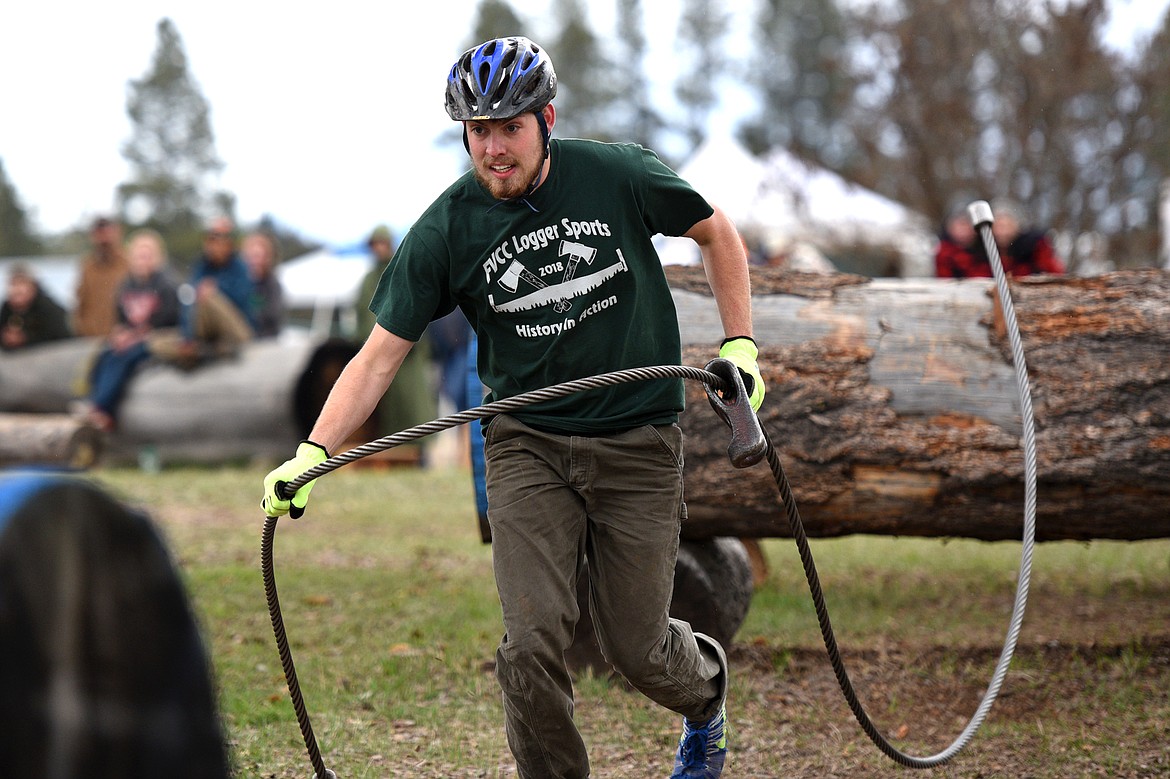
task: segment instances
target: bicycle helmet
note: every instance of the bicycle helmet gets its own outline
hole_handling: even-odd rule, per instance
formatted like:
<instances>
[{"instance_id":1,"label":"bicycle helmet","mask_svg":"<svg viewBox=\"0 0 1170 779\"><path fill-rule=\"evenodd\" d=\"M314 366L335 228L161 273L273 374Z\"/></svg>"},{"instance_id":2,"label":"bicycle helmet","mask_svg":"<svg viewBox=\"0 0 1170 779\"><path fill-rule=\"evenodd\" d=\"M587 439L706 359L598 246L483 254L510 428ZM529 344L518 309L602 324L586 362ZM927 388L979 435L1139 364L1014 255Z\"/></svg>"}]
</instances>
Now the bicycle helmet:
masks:
<instances>
[{"instance_id":1,"label":"bicycle helmet","mask_svg":"<svg viewBox=\"0 0 1170 779\"><path fill-rule=\"evenodd\" d=\"M543 48L524 37L515 36L490 40L465 52L453 66L448 77L445 103L448 114L454 121L508 119L527 112L540 112L554 97L557 90L557 78L550 58Z\"/></svg>"}]
</instances>

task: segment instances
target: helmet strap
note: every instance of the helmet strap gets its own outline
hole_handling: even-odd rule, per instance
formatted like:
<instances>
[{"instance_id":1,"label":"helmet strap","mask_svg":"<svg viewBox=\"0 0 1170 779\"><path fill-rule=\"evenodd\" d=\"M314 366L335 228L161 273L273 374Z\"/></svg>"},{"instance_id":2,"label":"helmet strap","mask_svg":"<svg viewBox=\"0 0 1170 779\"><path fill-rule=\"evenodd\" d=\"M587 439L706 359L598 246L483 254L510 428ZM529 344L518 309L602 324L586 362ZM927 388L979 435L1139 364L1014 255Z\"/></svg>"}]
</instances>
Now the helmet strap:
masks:
<instances>
[{"instance_id":1,"label":"helmet strap","mask_svg":"<svg viewBox=\"0 0 1170 779\"><path fill-rule=\"evenodd\" d=\"M545 156L547 157L550 152L550 131L544 117L543 108L534 112L543 138Z\"/></svg>"},{"instance_id":2,"label":"helmet strap","mask_svg":"<svg viewBox=\"0 0 1170 779\"><path fill-rule=\"evenodd\" d=\"M550 132L546 121L543 115L543 109L534 112L542 135L543 143L543 153L540 165L537 173L529 187L522 197L532 194L542 181L544 166L544 162L548 159L550 152Z\"/></svg>"}]
</instances>

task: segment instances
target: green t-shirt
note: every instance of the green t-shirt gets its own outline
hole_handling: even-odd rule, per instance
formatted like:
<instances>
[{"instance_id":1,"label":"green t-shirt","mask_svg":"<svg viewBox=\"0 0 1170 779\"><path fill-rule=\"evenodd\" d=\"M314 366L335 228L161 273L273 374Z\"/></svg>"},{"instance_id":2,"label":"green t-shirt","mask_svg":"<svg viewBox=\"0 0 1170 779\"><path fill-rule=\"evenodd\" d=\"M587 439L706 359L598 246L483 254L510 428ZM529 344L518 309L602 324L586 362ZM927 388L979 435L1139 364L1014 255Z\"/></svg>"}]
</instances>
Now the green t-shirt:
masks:
<instances>
[{"instance_id":1,"label":"green t-shirt","mask_svg":"<svg viewBox=\"0 0 1170 779\"><path fill-rule=\"evenodd\" d=\"M679 236L714 212L710 205L651 152L633 144L609 144L580 140L553 140L549 176L535 192L520 201L496 201L469 172L447 189L424 213L405 236L387 273L383 275L369 307L386 330L416 342L429 322L459 306L478 335L478 371L493 401L567 381L635 367L680 364L681 352L677 315L661 264L650 239L656 234ZM682 380L669 379L628 383L574 394L528 407L514 414L525 423L550 431L589 434L676 421L683 406Z\"/></svg>"}]
</instances>

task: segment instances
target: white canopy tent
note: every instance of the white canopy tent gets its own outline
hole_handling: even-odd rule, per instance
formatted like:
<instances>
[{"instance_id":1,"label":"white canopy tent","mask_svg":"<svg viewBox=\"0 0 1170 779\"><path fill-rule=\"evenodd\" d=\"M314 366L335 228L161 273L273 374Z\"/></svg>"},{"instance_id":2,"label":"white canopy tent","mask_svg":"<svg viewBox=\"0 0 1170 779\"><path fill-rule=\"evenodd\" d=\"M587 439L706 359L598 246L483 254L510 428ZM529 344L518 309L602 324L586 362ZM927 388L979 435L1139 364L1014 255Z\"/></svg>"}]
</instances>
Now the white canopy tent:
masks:
<instances>
[{"instance_id":1,"label":"white canopy tent","mask_svg":"<svg viewBox=\"0 0 1170 779\"><path fill-rule=\"evenodd\" d=\"M925 217L882 195L855 184L830 171L812 165L781 149L759 159L753 156L733 138L709 138L677 172L734 220L741 233L767 245L827 247L849 245L890 246L899 252L908 275L931 275L931 253L934 243L934 233ZM695 263L699 261L696 245L687 239L659 237L655 240L664 263Z\"/></svg>"},{"instance_id":2,"label":"white canopy tent","mask_svg":"<svg viewBox=\"0 0 1170 779\"><path fill-rule=\"evenodd\" d=\"M345 325L354 330L354 311L363 278L372 267L372 258L364 244L354 244L350 246L318 249L282 263L276 267L276 275L283 288L286 306L291 309L309 310L313 311L311 331L325 333L329 332L335 310L339 313Z\"/></svg>"}]
</instances>

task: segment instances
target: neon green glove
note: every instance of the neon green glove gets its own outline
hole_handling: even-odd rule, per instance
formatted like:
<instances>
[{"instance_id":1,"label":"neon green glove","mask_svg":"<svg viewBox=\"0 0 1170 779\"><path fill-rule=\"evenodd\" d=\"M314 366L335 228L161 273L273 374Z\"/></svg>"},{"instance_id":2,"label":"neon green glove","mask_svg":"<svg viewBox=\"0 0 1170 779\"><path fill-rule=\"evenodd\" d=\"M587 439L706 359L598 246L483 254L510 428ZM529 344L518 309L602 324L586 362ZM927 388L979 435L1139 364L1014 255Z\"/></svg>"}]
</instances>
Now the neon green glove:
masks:
<instances>
[{"instance_id":1,"label":"neon green glove","mask_svg":"<svg viewBox=\"0 0 1170 779\"><path fill-rule=\"evenodd\" d=\"M302 486L290 500L279 497L276 492L277 484L282 486L329 458L328 452L320 445L307 440L300 443L294 457L272 471L264 479L264 496L260 504L268 517L277 517L287 513L294 519L301 517L304 513L315 479Z\"/></svg>"},{"instance_id":2,"label":"neon green glove","mask_svg":"<svg viewBox=\"0 0 1170 779\"><path fill-rule=\"evenodd\" d=\"M745 388L749 396L749 403L753 411L758 411L762 404L765 393L765 388L757 363L758 349L753 339L745 335L726 339L722 342L718 356L731 362L739 369L744 379Z\"/></svg>"}]
</instances>

